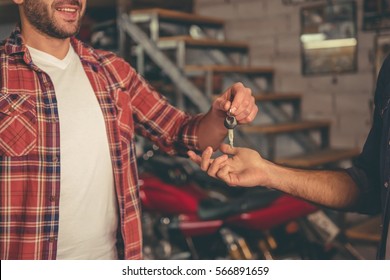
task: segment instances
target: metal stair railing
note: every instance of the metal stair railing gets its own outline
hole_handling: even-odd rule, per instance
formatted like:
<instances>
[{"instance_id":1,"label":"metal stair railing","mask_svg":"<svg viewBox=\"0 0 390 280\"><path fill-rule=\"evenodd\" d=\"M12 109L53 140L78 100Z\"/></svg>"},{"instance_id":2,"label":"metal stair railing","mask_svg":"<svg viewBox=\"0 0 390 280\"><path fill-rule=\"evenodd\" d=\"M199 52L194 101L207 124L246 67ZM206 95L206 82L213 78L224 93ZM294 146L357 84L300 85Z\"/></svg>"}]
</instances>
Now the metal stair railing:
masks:
<instances>
[{"instance_id":1,"label":"metal stair railing","mask_svg":"<svg viewBox=\"0 0 390 280\"><path fill-rule=\"evenodd\" d=\"M144 50L148 55L167 75L184 94L191 100L194 105L196 105L200 112L206 112L210 106L210 102L194 84L187 79L187 78L178 68L164 53L160 51L156 44L151 40L148 37L137 25L131 22L129 15L123 14L120 18L119 23L119 27L131 37L134 41L142 46Z\"/></svg>"},{"instance_id":2,"label":"metal stair railing","mask_svg":"<svg viewBox=\"0 0 390 280\"><path fill-rule=\"evenodd\" d=\"M198 108L199 112L204 112L208 111L211 105L211 100L204 95L182 72L157 46L155 42L150 39L137 25L130 20L130 16L126 14L122 14L117 22L121 32L125 33L133 39L137 44L142 45L143 50L154 62L174 83L177 88ZM235 135L235 142L239 145L253 148L253 145L245 134L239 131Z\"/></svg>"}]
</instances>

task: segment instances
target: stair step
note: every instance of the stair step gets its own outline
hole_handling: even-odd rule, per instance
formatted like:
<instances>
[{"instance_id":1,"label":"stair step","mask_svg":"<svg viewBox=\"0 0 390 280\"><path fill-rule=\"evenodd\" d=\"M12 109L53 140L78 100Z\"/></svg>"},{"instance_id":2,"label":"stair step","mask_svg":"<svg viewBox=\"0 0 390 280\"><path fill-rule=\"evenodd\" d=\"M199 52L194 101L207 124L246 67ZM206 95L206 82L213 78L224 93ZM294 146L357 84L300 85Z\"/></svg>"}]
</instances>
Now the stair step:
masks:
<instances>
[{"instance_id":1,"label":"stair step","mask_svg":"<svg viewBox=\"0 0 390 280\"><path fill-rule=\"evenodd\" d=\"M347 149L341 149L329 148L325 149L316 151L301 155L284 158L279 158L275 160L276 163L285 165L293 167L310 168L336 162L353 158L359 155L361 151L357 148Z\"/></svg>"},{"instance_id":2,"label":"stair step","mask_svg":"<svg viewBox=\"0 0 390 280\"><path fill-rule=\"evenodd\" d=\"M173 0L163 0L165 1L159 0L132 0L127 2L131 2L131 9L135 10L136 9L145 9L158 8L176 10L182 11L189 12L193 11L194 1L192 0L179 0L181 1ZM103 2L101 1L110 2L110 4L115 1L110 0L101 0L97 1L91 1L90 0L91 4L95 2ZM90 5L89 3L88 6Z\"/></svg>"},{"instance_id":3,"label":"stair step","mask_svg":"<svg viewBox=\"0 0 390 280\"><path fill-rule=\"evenodd\" d=\"M208 27L219 28L223 28L224 21L216 18L198 15L196 14L182 12L157 8L152 9L145 9L133 10L131 13L132 20L135 22L140 22L149 20L152 17L158 17L160 21L181 24L190 25L195 24L204 26Z\"/></svg>"},{"instance_id":4,"label":"stair step","mask_svg":"<svg viewBox=\"0 0 390 280\"><path fill-rule=\"evenodd\" d=\"M345 230L345 234L347 237L349 239L372 242L378 242L380 241L381 233L380 229L381 227L381 217L382 216L379 215L371 217L365 221Z\"/></svg>"},{"instance_id":5,"label":"stair step","mask_svg":"<svg viewBox=\"0 0 390 280\"><path fill-rule=\"evenodd\" d=\"M252 75L273 75L274 73L274 69L270 67L247 67L239 66L219 65L187 65L184 70L188 73L194 73L198 72L205 73L203 72L225 73L232 73Z\"/></svg>"},{"instance_id":6,"label":"stair step","mask_svg":"<svg viewBox=\"0 0 390 280\"><path fill-rule=\"evenodd\" d=\"M175 89L175 88L174 84L161 82L157 81L153 81L149 83L158 90L161 90L167 93L174 93ZM223 93L222 85L222 81L221 77L217 76L216 76L213 81L214 89L215 94L212 96L214 101L219 95ZM190 77L189 80L197 87L202 91L205 92L205 79L201 77Z\"/></svg>"},{"instance_id":7,"label":"stair step","mask_svg":"<svg viewBox=\"0 0 390 280\"><path fill-rule=\"evenodd\" d=\"M330 121L298 121L300 122L276 123L278 124L255 125L245 126L241 128L243 132L248 133L276 134L296 132L301 131L317 129L328 129L331 123Z\"/></svg>"},{"instance_id":8,"label":"stair step","mask_svg":"<svg viewBox=\"0 0 390 280\"><path fill-rule=\"evenodd\" d=\"M249 48L248 44L243 42L227 41L218 40L209 38L204 38L196 39L189 36L183 36L161 37L159 39L158 46L164 48L171 47L176 47L178 43L183 42L189 47L204 48L218 48L224 50L230 50L240 52L247 52Z\"/></svg>"},{"instance_id":9,"label":"stair step","mask_svg":"<svg viewBox=\"0 0 390 280\"><path fill-rule=\"evenodd\" d=\"M264 94L260 94L254 95L256 102L261 103L265 103L270 102L274 104L275 105L285 104L289 104L291 105L293 109L291 115L291 120L294 121L299 121L301 118L301 112L302 94L294 93L275 93L269 92L271 93Z\"/></svg>"},{"instance_id":10,"label":"stair step","mask_svg":"<svg viewBox=\"0 0 390 280\"><path fill-rule=\"evenodd\" d=\"M256 102L292 102L297 101L297 102L301 101L302 95L303 94L293 93L276 93L270 92L266 94L260 93L262 94L255 94L253 95L255 99ZM218 94L212 97L214 99L218 98Z\"/></svg>"},{"instance_id":11,"label":"stair step","mask_svg":"<svg viewBox=\"0 0 390 280\"><path fill-rule=\"evenodd\" d=\"M258 94L254 96L256 101L259 102L287 102L300 101L302 98L302 94L294 93L269 93L265 94Z\"/></svg>"}]
</instances>

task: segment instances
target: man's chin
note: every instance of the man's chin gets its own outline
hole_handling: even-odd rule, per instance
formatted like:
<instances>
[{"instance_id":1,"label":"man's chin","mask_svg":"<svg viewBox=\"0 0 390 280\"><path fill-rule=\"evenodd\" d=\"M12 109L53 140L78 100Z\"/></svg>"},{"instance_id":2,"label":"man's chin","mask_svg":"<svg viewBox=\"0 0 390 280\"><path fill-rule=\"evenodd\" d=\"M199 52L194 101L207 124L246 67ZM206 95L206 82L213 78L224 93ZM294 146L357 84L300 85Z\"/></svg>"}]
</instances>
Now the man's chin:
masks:
<instances>
[{"instance_id":1,"label":"man's chin","mask_svg":"<svg viewBox=\"0 0 390 280\"><path fill-rule=\"evenodd\" d=\"M64 27L64 26L57 28L57 32L56 32L58 36L56 36L62 38L60 39L65 39L76 35L79 31L80 27L78 25L76 26L71 26L73 27L68 26Z\"/></svg>"}]
</instances>

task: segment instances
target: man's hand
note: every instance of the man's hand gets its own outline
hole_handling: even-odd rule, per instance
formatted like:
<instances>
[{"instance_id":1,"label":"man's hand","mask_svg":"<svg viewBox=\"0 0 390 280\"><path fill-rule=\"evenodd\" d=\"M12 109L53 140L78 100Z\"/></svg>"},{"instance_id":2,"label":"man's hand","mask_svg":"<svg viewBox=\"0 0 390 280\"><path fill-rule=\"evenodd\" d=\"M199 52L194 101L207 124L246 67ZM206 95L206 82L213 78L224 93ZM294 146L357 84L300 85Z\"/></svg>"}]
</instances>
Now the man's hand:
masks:
<instances>
[{"instance_id":1,"label":"man's hand","mask_svg":"<svg viewBox=\"0 0 390 280\"><path fill-rule=\"evenodd\" d=\"M225 181L229 186L240 186L247 187L263 185L267 185L267 175L268 167L271 163L263 159L260 154L253 150L246 148L234 148L226 144L222 144L219 150L225 154L212 160L212 155L213 151L211 147L209 147L202 153L202 157L197 155L191 151L187 152L190 159L199 165L203 171L207 172L209 176ZM228 155L232 155L229 159Z\"/></svg>"},{"instance_id":2,"label":"man's hand","mask_svg":"<svg viewBox=\"0 0 390 280\"><path fill-rule=\"evenodd\" d=\"M210 110L202 119L199 125L198 132L200 150L206 149L206 147L210 146L217 149L224 140L226 136L227 130L224 124L227 112L231 109L230 113L236 118L238 124L246 124L252 122L256 116L258 111L258 107L255 103L255 98L253 97L251 89L247 88L241 83L236 83L227 90L214 101Z\"/></svg>"},{"instance_id":3,"label":"man's hand","mask_svg":"<svg viewBox=\"0 0 390 280\"><path fill-rule=\"evenodd\" d=\"M258 107L255 103L255 99L250 88L245 87L242 83L235 83L213 102L212 107L212 111L223 118L227 117L226 116L226 112L230 110L232 115L235 116L239 124L244 124L252 122L256 116L258 111Z\"/></svg>"}]
</instances>

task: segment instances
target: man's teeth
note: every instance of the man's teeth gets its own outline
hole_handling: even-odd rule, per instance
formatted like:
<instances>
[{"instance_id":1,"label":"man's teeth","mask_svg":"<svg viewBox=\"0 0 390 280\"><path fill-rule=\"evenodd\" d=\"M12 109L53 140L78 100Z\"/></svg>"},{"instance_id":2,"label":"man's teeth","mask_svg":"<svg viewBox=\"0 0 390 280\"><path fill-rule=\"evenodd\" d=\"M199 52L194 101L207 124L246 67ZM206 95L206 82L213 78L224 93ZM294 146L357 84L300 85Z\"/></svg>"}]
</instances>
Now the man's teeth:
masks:
<instances>
[{"instance_id":1,"label":"man's teeth","mask_svg":"<svg viewBox=\"0 0 390 280\"><path fill-rule=\"evenodd\" d=\"M68 8L60 8L56 10L63 12L68 12L73 13L77 11L76 9Z\"/></svg>"}]
</instances>

